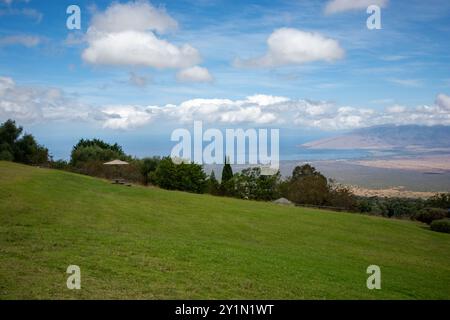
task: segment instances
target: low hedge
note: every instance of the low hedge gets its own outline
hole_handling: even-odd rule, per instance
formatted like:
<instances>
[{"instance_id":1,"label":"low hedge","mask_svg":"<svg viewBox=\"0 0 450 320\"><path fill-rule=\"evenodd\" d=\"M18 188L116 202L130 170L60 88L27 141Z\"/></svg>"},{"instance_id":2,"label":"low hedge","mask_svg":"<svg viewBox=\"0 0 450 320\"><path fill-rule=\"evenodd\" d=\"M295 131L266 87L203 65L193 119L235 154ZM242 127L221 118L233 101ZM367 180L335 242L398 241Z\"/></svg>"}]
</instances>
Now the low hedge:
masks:
<instances>
[{"instance_id":1,"label":"low hedge","mask_svg":"<svg viewBox=\"0 0 450 320\"><path fill-rule=\"evenodd\" d=\"M414 219L424 223L430 224L435 220L439 220L443 219L447 217L447 211L446 209L436 208L425 208L421 210L420 211L420 212L415 215L414 214Z\"/></svg>"},{"instance_id":2,"label":"low hedge","mask_svg":"<svg viewBox=\"0 0 450 320\"><path fill-rule=\"evenodd\" d=\"M450 219L442 219L440 220L434 220L431 224L430 226L431 230L439 232L448 233L450 233Z\"/></svg>"}]
</instances>

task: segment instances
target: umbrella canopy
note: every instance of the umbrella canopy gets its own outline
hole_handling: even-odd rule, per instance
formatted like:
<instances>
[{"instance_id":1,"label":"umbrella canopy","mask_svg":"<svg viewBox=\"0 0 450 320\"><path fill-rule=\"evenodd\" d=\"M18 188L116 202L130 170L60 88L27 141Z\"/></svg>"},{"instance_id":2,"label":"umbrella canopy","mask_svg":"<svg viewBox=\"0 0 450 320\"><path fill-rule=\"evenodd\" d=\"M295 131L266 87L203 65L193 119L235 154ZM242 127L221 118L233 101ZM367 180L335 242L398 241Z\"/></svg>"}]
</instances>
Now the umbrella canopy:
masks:
<instances>
[{"instance_id":1,"label":"umbrella canopy","mask_svg":"<svg viewBox=\"0 0 450 320\"><path fill-rule=\"evenodd\" d=\"M124 161L118 160L114 160L109 162L104 163L104 165L128 165L129 163Z\"/></svg>"}]
</instances>

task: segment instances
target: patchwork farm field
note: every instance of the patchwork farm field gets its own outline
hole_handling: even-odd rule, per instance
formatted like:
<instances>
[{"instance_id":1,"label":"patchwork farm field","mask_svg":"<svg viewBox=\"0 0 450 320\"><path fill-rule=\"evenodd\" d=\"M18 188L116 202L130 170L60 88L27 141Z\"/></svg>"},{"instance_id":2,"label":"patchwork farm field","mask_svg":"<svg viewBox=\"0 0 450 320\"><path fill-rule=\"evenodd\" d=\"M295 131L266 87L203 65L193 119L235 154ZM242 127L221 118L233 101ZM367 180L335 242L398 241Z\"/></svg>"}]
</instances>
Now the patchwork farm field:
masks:
<instances>
[{"instance_id":1,"label":"patchwork farm field","mask_svg":"<svg viewBox=\"0 0 450 320\"><path fill-rule=\"evenodd\" d=\"M108 181L61 171L37 168L0 161L0 299L286 299L450 299L450 235L433 232L416 222L302 208L280 206L275 204L193 194L137 186L129 187L113 185ZM381 267L382 290L368 290L366 286L366 268L373 264ZM69 290L66 286L68 265L78 265L81 269L81 290Z\"/></svg>"}]
</instances>

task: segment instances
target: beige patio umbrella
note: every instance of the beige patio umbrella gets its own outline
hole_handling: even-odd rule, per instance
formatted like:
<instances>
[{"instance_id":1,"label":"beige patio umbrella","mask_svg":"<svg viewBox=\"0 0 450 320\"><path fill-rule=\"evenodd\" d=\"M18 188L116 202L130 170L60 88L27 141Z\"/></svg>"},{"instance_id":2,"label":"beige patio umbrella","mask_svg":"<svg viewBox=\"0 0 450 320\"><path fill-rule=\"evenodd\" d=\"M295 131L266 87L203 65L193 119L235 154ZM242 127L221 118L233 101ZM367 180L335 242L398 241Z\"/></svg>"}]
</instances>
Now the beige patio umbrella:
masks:
<instances>
[{"instance_id":1,"label":"beige patio umbrella","mask_svg":"<svg viewBox=\"0 0 450 320\"><path fill-rule=\"evenodd\" d=\"M121 176L120 172L119 167L125 165L129 165L129 163L127 162L116 159L112 161L104 163L104 165L113 166L116 168L116 170L115 168L116 173L119 177L114 179L116 183L118 183Z\"/></svg>"},{"instance_id":2,"label":"beige patio umbrella","mask_svg":"<svg viewBox=\"0 0 450 320\"><path fill-rule=\"evenodd\" d=\"M124 161L118 160L117 159L109 162L104 163L104 165L129 165L129 163Z\"/></svg>"}]
</instances>

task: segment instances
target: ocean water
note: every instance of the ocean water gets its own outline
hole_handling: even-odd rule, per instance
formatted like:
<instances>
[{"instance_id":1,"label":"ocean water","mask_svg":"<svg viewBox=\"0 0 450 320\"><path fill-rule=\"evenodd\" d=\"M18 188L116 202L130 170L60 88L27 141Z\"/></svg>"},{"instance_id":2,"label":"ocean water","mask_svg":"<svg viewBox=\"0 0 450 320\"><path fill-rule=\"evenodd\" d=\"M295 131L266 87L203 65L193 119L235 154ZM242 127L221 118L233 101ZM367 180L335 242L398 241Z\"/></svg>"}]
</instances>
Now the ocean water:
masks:
<instances>
[{"instance_id":1,"label":"ocean water","mask_svg":"<svg viewBox=\"0 0 450 320\"><path fill-rule=\"evenodd\" d=\"M366 150L345 150L323 149L312 149L297 147L296 148L287 153L284 149L280 156L280 160L286 160L284 161L292 160L307 161L330 160L338 160L361 159L372 157L372 153Z\"/></svg>"}]
</instances>

